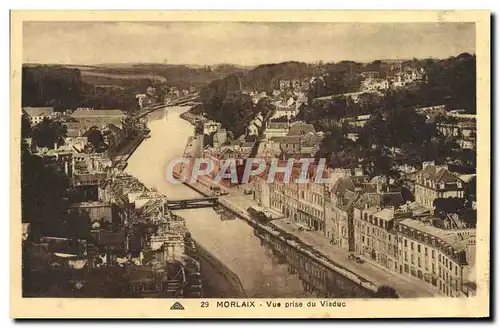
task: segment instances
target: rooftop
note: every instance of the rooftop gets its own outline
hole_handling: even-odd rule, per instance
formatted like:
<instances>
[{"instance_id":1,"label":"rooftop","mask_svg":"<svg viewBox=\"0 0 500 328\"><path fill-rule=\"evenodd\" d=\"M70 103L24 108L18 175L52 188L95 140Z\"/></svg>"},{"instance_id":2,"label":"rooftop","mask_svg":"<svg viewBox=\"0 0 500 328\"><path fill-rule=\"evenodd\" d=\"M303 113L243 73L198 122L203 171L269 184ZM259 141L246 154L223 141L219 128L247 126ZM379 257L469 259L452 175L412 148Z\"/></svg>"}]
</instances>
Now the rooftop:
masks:
<instances>
[{"instance_id":1,"label":"rooftop","mask_svg":"<svg viewBox=\"0 0 500 328\"><path fill-rule=\"evenodd\" d=\"M46 115L50 115L54 113L54 108L52 107L24 107L22 108L25 113L31 117Z\"/></svg>"},{"instance_id":2,"label":"rooftop","mask_svg":"<svg viewBox=\"0 0 500 328\"><path fill-rule=\"evenodd\" d=\"M439 238L445 242L450 246L457 250L463 250L467 247L466 239L464 239L461 233L464 231L460 230L447 230L439 228L415 219L408 218L400 221L398 223L419 231Z\"/></svg>"},{"instance_id":3,"label":"rooftop","mask_svg":"<svg viewBox=\"0 0 500 328\"><path fill-rule=\"evenodd\" d=\"M83 118L88 117L119 117L126 116L124 112L118 109L105 109L101 110L81 109L77 109L70 115L76 118L83 117Z\"/></svg>"},{"instance_id":4,"label":"rooftop","mask_svg":"<svg viewBox=\"0 0 500 328\"><path fill-rule=\"evenodd\" d=\"M451 183L459 181L461 182L461 179L446 168L433 165L427 165L417 174L424 178L432 180L437 183L441 181L445 183Z\"/></svg>"},{"instance_id":5,"label":"rooftop","mask_svg":"<svg viewBox=\"0 0 500 328\"><path fill-rule=\"evenodd\" d=\"M289 136L298 135L302 135L310 133L316 133L314 126L311 124L295 124L291 126L288 134Z\"/></svg>"}]
</instances>

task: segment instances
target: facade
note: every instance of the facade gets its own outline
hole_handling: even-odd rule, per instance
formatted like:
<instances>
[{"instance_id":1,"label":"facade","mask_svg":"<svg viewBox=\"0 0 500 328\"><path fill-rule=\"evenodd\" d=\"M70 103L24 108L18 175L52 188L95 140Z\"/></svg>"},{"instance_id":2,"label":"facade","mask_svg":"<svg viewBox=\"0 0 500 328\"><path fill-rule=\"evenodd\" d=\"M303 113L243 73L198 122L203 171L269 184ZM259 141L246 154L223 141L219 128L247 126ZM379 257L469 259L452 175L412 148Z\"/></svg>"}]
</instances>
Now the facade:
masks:
<instances>
[{"instance_id":1,"label":"facade","mask_svg":"<svg viewBox=\"0 0 500 328\"><path fill-rule=\"evenodd\" d=\"M331 245L350 251L354 251L354 237L353 216L354 202L358 199L359 195L353 182L349 175L338 179L333 185L331 189L327 189L327 192L325 196L325 236Z\"/></svg>"},{"instance_id":2,"label":"facade","mask_svg":"<svg viewBox=\"0 0 500 328\"><path fill-rule=\"evenodd\" d=\"M214 134L213 139L213 144L214 148L218 148L224 145L228 139L227 131L224 129L220 129Z\"/></svg>"},{"instance_id":3,"label":"facade","mask_svg":"<svg viewBox=\"0 0 500 328\"><path fill-rule=\"evenodd\" d=\"M291 106L287 107L278 107L273 115L272 114L271 120L285 117L290 121L292 118L296 117L298 113L298 109L294 106Z\"/></svg>"},{"instance_id":4,"label":"facade","mask_svg":"<svg viewBox=\"0 0 500 328\"><path fill-rule=\"evenodd\" d=\"M264 132L265 139L268 140L274 137L283 137L287 135L290 129L290 124L282 122L268 122L266 126L266 128Z\"/></svg>"},{"instance_id":5,"label":"facade","mask_svg":"<svg viewBox=\"0 0 500 328\"><path fill-rule=\"evenodd\" d=\"M313 230L319 231L324 235L326 227L325 221L326 203L325 199L328 194L329 183L324 184L315 182L316 169L312 164L307 175L311 182L305 183L293 183L294 179L300 178L301 165L294 165L290 177L289 183L285 183L283 173L276 173L274 177L274 183L268 185L269 165L265 172L253 179L253 184L255 192L254 197L257 202L263 206L267 206L281 213L288 218L303 226ZM330 172L324 171L323 178L330 180Z\"/></svg>"},{"instance_id":6,"label":"facade","mask_svg":"<svg viewBox=\"0 0 500 328\"><path fill-rule=\"evenodd\" d=\"M263 117L261 113L259 113L250 123L248 128L247 129L247 134L250 136L258 136L263 123Z\"/></svg>"},{"instance_id":7,"label":"facade","mask_svg":"<svg viewBox=\"0 0 500 328\"><path fill-rule=\"evenodd\" d=\"M436 124L437 130L444 136L452 138L458 143L461 148L466 149L474 149L476 146L476 123L475 118L471 119L459 119L455 117L455 121L451 120L450 122L441 122Z\"/></svg>"},{"instance_id":8,"label":"facade","mask_svg":"<svg viewBox=\"0 0 500 328\"><path fill-rule=\"evenodd\" d=\"M219 131L217 130L221 129L221 123L213 121L209 121L203 124L203 133L209 135L213 133Z\"/></svg>"},{"instance_id":9,"label":"facade","mask_svg":"<svg viewBox=\"0 0 500 328\"><path fill-rule=\"evenodd\" d=\"M423 169L416 174L415 183L415 201L427 207L432 208L434 200L438 198L449 198L453 197L464 198L464 183L460 178L448 170L447 167L434 165L432 162L424 162Z\"/></svg>"},{"instance_id":10,"label":"facade","mask_svg":"<svg viewBox=\"0 0 500 328\"><path fill-rule=\"evenodd\" d=\"M352 126L362 127L368 122L371 117L371 115L359 115L361 116L347 117L343 118L338 122L341 124L345 122L348 124Z\"/></svg>"},{"instance_id":11,"label":"facade","mask_svg":"<svg viewBox=\"0 0 500 328\"><path fill-rule=\"evenodd\" d=\"M418 220L408 218L395 222L394 228L398 235L399 273L414 277L423 281L439 291L443 295L457 297L469 294L466 286L470 285L469 276L474 259L468 259L468 253L475 253L475 230L444 230Z\"/></svg>"},{"instance_id":12,"label":"facade","mask_svg":"<svg viewBox=\"0 0 500 328\"><path fill-rule=\"evenodd\" d=\"M113 124L121 128L126 115L123 111L117 109L105 110L98 110L86 108L77 108L71 115L72 119L84 126L90 127L95 126L101 129L105 128L109 124Z\"/></svg>"},{"instance_id":13,"label":"facade","mask_svg":"<svg viewBox=\"0 0 500 328\"><path fill-rule=\"evenodd\" d=\"M354 251L366 259L379 265L390 271L395 271L397 268L396 264L397 260L396 241L394 234L390 232L393 228L395 218L400 214L396 209L404 202L400 193L366 193L360 197L354 206L353 216L354 236ZM402 214L410 215L410 212Z\"/></svg>"},{"instance_id":14,"label":"facade","mask_svg":"<svg viewBox=\"0 0 500 328\"><path fill-rule=\"evenodd\" d=\"M400 212L392 207L390 208L383 208L378 205L373 207L367 208L360 211L360 216L356 216L355 221L355 251L367 259L378 264L388 271L398 271L397 236L393 230L395 219L400 215L410 215L412 212Z\"/></svg>"}]
</instances>

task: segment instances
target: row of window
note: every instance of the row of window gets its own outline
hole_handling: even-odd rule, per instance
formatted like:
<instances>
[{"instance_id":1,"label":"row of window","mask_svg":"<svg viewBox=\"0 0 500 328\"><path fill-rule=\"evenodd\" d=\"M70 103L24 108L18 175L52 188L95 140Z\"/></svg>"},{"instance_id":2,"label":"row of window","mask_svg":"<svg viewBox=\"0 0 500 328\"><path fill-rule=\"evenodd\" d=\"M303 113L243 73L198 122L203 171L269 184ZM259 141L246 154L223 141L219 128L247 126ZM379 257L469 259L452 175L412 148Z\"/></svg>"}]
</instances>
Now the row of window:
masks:
<instances>
[{"instance_id":1,"label":"row of window","mask_svg":"<svg viewBox=\"0 0 500 328\"><path fill-rule=\"evenodd\" d=\"M455 274L458 274L458 265L453 263L454 262L443 255L439 254L438 255L438 262L441 263L450 270L456 269L455 270ZM421 247L422 246L418 243L416 248L418 253L422 253L422 248L424 252L424 256L428 256L429 252L428 253L428 248L427 246ZM430 253L431 253L431 258L435 260L435 250L432 249ZM414 251L414 242L410 240L410 249ZM408 240L404 238L404 247L407 248L408 246Z\"/></svg>"}]
</instances>

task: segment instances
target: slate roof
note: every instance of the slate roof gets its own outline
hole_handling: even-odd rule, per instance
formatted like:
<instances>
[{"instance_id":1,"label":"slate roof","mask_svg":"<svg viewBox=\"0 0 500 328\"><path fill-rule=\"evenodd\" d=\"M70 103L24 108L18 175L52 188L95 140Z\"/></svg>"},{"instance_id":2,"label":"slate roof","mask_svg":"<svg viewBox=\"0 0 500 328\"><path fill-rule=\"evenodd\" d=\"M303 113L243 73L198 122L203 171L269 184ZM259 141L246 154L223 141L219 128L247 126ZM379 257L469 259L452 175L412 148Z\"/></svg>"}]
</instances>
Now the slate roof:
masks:
<instances>
[{"instance_id":1,"label":"slate roof","mask_svg":"<svg viewBox=\"0 0 500 328\"><path fill-rule=\"evenodd\" d=\"M118 109L113 109L95 110L77 109L70 115L77 118L80 117L118 117L125 116L124 112Z\"/></svg>"},{"instance_id":2,"label":"slate roof","mask_svg":"<svg viewBox=\"0 0 500 328\"><path fill-rule=\"evenodd\" d=\"M400 192L388 192L386 193L366 193L361 196L355 205L356 208L363 209L367 204L369 208L379 205L380 206L389 206L398 207L404 203L402 196Z\"/></svg>"},{"instance_id":3,"label":"slate roof","mask_svg":"<svg viewBox=\"0 0 500 328\"><path fill-rule=\"evenodd\" d=\"M52 107L23 107L22 109L31 117L46 115L46 116L51 115L54 113L54 108Z\"/></svg>"},{"instance_id":4,"label":"slate roof","mask_svg":"<svg viewBox=\"0 0 500 328\"><path fill-rule=\"evenodd\" d=\"M270 129L288 129L289 125L288 123L284 122L268 122L267 124L267 128Z\"/></svg>"},{"instance_id":5,"label":"slate roof","mask_svg":"<svg viewBox=\"0 0 500 328\"><path fill-rule=\"evenodd\" d=\"M444 167L437 167L434 165L428 165L418 173L419 175L424 178L431 180L437 183L440 182L449 183L453 183L458 181L462 182L462 180L457 176Z\"/></svg>"},{"instance_id":6,"label":"slate roof","mask_svg":"<svg viewBox=\"0 0 500 328\"><path fill-rule=\"evenodd\" d=\"M311 124L295 124L291 126L288 134L289 136L296 135L302 135L310 133L316 133L314 126Z\"/></svg>"}]
</instances>

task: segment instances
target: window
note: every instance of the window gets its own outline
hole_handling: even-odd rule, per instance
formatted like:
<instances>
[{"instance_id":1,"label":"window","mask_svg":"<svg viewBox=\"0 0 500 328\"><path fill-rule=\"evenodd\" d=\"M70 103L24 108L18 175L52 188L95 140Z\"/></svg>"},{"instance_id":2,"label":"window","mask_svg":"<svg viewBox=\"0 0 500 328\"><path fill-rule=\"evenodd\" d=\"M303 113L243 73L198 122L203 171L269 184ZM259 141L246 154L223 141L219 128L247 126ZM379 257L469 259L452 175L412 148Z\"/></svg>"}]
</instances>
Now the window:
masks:
<instances>
[{"instance_id":1,"label":"window","mask_svg":"<svg viewBox=\"0 0 500 328\"><path fill-rule=\"evenodd\" d=\"M415 255L411 254L411 263L414 264L414 256Z\"/></svg>"},{"instance_id":2,"label":"window","mask_svg":"<svg viewBox=\"0 0 500 328\"><path fill-rule=\"evenodd\" d=\"M417 258L418 267L421 267L421 263L420 258Z\"/></svg>"},{"instance_id":3,"label":"window","mask_svg":"<svg viewBox=\"0 0 500 328\"><path fill-rule=\"evenodd\" d=\"M427 256L428 254L428 249L426 246L424 249L424 255Z\"/></svg>"},{"instance_id":4,"label":"window","mask_svg":"<svg viewBox=\"0 0 500 328\"><path fill-rule=\"evenodd\" d=\"M418 253L421 253L421 246L419 243L417 246Z\"/></svg>"},{"instance_id":5,"label":"window","mask_svg":"<svg viewBox=\"0 0 500 328\"><path fill-rule=\"evenodd\" d=\"M458 265L456 265L455 268L455 275L458 275Z\"/></svg>"},{"instance_id":6,"label":"window","mask_svg":"<svg viewBox=\"0 0 500 328\"><path fill-rule=\"evenodd\" d=\"M414 243L415 242L411 241L411 250L414 250Z\"/></svg>"},{"instance_id":7,"label":"window","mask_svg":"<svg viewBox=\"0 0 500 328\"><path fill-rule=\"evenodd\" d=\"M441 254L439 254L438 257L438 261L441 262Z\"/></svg>"},{"instance_id":8,"label":"window","mask_svg":"<svg viewBox=\"0 0 500 328\"><path fill-rule=\"evenodd\" d=\"M404 247L407 247L407 239L405 239L404 242Z\"/></svg>"},{"instance_id":9,"label":"window","mask_svg":"<svg viewBox=\"0 0 500 328\"><path fill-rule=\"evenodd\" d=\"M432 257L434 260L435 256L435 252L436 251L432 250Z\"/></svg>"},{"instance_id":10,"label":"window","mask_svg":"<svg viewBox=\"0 0 500 328\"><path fill-rule=\"evenodd\" d=\"M432 273L436 274L434 273L436 272L435 269L435 265L436 264L432 263Z\"/></svg>"},{"instance_id":11,"label":"window","mask_svg":"<svg viewBox=\"0 0 500 328\"><path fill-rule=\"evenodd\" d=\"M405 261L408 261L407 251L405 251L404 254Z\"/></svg>"}]
</instances>

